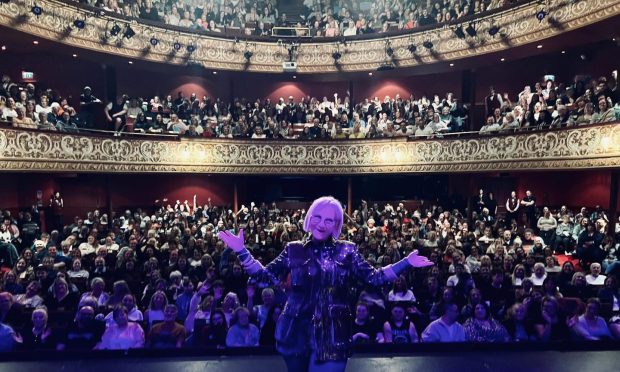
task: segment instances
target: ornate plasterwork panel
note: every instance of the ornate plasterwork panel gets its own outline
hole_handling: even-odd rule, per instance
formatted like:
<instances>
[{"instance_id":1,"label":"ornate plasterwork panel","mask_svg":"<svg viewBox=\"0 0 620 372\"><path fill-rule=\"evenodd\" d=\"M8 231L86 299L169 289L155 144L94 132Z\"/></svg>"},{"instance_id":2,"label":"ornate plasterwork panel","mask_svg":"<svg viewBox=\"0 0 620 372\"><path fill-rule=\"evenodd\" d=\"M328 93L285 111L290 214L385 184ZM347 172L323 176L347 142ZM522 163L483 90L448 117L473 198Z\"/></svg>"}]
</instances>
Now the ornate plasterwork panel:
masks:
<instances>
[{"instance_id":1,"label":"ornate plasterwork panel","mask_svg":"<svg viewBox=\"0 0 620 372\"><path fill-rule=\"evenodd\" d=\"M411 140L403 139L318 142L286 141L176 139L172 140L159 140L79 135L65 135L53 132L0 129L0 171L24 171L142 173L161 172L245 174L336 174L470 172L619 167L620 163L620 125L605 125L539 132L457 139L429 139Z\"/></svg>"},{"instance_id":2,"label":"ornate plasterwork panel","mask_svg":"<svg viewBox=\"0 0 620 372\"><path fill-rule=\"evenodd\" d=\"M288 57L286 46L275 42L256 42L246 43L209 35L179 32L135 22L130 23L136 34L132 39L122 38L122 31L117 37L105 36L115 20L107 16L95 16L71 3L58 0L39 0L35 2L45 10L38 18L29 11L33 3L29 0L13 0L8 4L0 5L0 24L34 35L78 47L133 58L173 64L186 64L190 62L211 69L282 73L282 64ZM533 16L543 7L538 0L480 17L476 20L478 32L477 38L459 39L455 37L452 28L446 27L389 37L389 44L394 52L393 62L396 67L408 67L464 58L503 50L508 48L542 40L616 16L620 14L620 0L546 0L544 8L550 13L541 23ZM303 43L298 47L297 73L325 73L374 70L389 60L386 55L386 39L378 35L378 39L351 41L344 45L331 42L317 42ZM83 30L71 29L75 19L86 19L86 26ZM501 31L492 38L487 32L492 25L501 25ZM337 66L334 62L332 53L338 49L342 56ZM248 64L243 55L247 49L254 53ZM434 46L431 52L421 45L426 41L431 41ZM185 47L191 44L197 47L190 56ZM155 35L160 42L155 46L151 46L149 41ZM172 45L179 42L183 47L175 54ZM417 52L413 55L408 48L412 44L417 45ZM118 21L123 29L126 24Z\"/></svg>"}]
</instances>

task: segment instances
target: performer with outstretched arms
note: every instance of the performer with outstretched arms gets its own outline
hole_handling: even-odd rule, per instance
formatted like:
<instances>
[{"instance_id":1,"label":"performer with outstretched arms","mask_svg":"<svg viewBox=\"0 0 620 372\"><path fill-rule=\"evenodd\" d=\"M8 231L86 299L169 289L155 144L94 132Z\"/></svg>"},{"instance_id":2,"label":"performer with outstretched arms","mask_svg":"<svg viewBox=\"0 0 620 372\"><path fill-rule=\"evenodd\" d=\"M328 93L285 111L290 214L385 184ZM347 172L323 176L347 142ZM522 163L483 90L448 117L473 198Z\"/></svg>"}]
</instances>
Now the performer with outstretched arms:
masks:
<instances>
[{"instance_id":1,"label":"performer with outstretched arms","mask_svg":"<svg viewBox=\"0 0 620 372\"><path fill-rule=\"evenodd\" d=\"M414 251L401 261L376 270L359 254L356 245L350 242L338 240L343 224L343 210L339 201L332 197L321 197L312 203L304 220L304 230L310 235L303 241L289 242L278 257L264 267L254 259L244 246L243 229L236 235L225 230L217 234L223 242L236 252L246 271L255 279L274 285L279 284L290 272L291 284L288 300L277 323L275 334L277 349L283 356L289 371L344 371L351 352L350 330L352 317L348 305L348 292L346 284L349 276L354 276L374 286L380 286L396 279L400 273L411 267L422 267L431 266L432 262Z\"/></svg>"}]
</instances>

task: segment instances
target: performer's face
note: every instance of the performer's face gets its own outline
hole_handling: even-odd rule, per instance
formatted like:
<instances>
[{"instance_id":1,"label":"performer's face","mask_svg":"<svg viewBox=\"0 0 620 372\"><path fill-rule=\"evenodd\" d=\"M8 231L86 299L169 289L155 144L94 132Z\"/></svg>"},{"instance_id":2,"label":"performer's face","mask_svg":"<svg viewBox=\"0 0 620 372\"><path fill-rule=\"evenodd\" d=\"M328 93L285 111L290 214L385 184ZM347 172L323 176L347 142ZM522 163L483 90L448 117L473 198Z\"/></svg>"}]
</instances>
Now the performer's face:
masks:
<instances>
[{"instance_id":1,"label":"performer's face","mask_svg":"<svg viewBox=\"0 0 620 372\"><path fill-rule=\"evenodd\" d=\"M336 212L332 206L326 205L319 205L314 210L310 222L310 231L314 240L322 241L328 239L332 234L337 225L336 216Z\"/></svg>"}]
</instances>

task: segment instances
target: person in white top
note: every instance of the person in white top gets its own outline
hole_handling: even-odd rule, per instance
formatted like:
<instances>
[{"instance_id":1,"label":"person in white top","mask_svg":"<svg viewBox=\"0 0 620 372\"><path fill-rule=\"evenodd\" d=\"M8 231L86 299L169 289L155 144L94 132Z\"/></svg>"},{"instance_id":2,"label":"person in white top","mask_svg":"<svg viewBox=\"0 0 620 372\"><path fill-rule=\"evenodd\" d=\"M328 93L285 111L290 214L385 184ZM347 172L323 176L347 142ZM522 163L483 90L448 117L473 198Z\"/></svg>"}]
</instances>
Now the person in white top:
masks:
<instances>
[{"instance_id":1,"label":"person in white top","mask_svg":"<svg viewBox=\"0 0 620 372\"><path fill-rule=\"evenodd\" d=\"M601 274L601 265L598 263L592 263L590 266L590 274L586 275L586 281L588 285L600 285L600 286L604 285L606 277L605 275Z\"/></svg>"},{"instance_id":2,"label":"person in white top","mask_svg":"<svg viewBox=\"0 0 620 372\"><path fill-rule=\"evenodd\" d=\"M443 315L438 319L430 323L423 332L421 338L423 342L463 342L466 340L465 333L463 326L456 321L459 315L458 305L451 303L447 303L443 305Z\"/></svg>"},{"instance_id":3,"label":"person in white top","mask_svg":"<svg viewBox=\"0 0 620 372\"><path fill-rule=\"evenodd\" d=\"M575 330L578 336L587 340L592 340L613 339L613 337L606 322L602 317L598 316L601 305L598 298L590 298L587 302L585 314L579 316Z\"/></svg>"},{"instance_id":4,"label":"person in white top","mask_svg":"<svg viewBox=\"0 0 620 372\"><path fill-rule=\"evenodd\" d=\"M388 301L402 301L415 302L416 299L412 291L408 288L406 278L401 274L399 277L395 279L393 283L393 287L390 291L388 295Z\"/></svg>"},{"instance_id":5,"label":"person in white top","mask_svg":"<svg viewBox=\"0 0 620 372\"><path fill-rule=\"evenodd\" d=\"M542 286L542 285L544 281L547 276L545 269L545 265L539 262L534 265L534 267L533 272L530 278L535 286Z\"/></svg>"},{"instance_id":6,"label":"person in white top","mask_svg":"<svg viewBox=\"0 0 620 372\"><path fill-rule=\"evenodd\" d=\"M133 322L139 323L143 321L143 314L136 306L136 302L134 296L131 294L126 294L122 300L122 306L124 306L127 311L127 317L128 321ZM114 310L106 315L105 320L107 328L117 323L114 318Z\"/></svg>"},{"instance_id":7,"label":"person in white top","mask_svg":"<svg viewBox=\"0 0 620 372\"><path fill-rule=\"evenodd\" d=\"M105 349L126 350L132 348L143 348L145 341L144 331L138 323L129 322L127 308L121 305L114 309L113 313L113 317L115 324L110 325L103 334L101 342L96 347L96 349Z\"/></svg>"},{"instance_id":8,"label":"person in white top","mask_svg":"<svg viewBox=\"0 0 620 372\"><path fill-rule=\"evenodd\" d=\"M81 243L78 248L79 248L82 257L93 254L96 252L96 246L97 246L95 237L93 235L89 235L86 242Z\"/></svg>"}]
</instances>

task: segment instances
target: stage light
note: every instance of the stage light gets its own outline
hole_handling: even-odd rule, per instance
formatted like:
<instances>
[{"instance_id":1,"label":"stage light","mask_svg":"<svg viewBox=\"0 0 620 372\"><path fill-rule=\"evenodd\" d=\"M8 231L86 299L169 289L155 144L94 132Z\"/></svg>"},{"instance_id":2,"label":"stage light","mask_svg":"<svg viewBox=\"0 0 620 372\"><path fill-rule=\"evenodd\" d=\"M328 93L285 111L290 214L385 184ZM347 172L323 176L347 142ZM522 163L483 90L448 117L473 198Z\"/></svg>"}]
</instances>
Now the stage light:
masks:
<instances>
[{"instance_id":1,"label":"stage light","mask_svg":"<svg viewBox=\"0 0 620 372\"><path fill-rule=\"evenodd\" d=\"M78 29L84 29L86 24L85 25L85 21L80 19L76 19L75 21L74 19L73 25Z\"/></svg>"},{"instance_id":2,"label":"stage light","mask_svg":"<svg viewBox=\"0 0 620 372\"><path fill-rule=\"evenodd\" d=\"M535 16L538 21L541 22L542 22L547 15L548 13L543 9L541 9L541 10L537 12Z\"/></svg>"},{"instance_id":3,"label":"stage light","mask_svg":"<svg viewBox=\"0 0 620 372\"><path fill-rule=\"evenodd\" d=\"M153 46L153 47L158 45L159 41L157 38L153 37L152 37L149 42L150 42L150 45Z\"/></svg>"},{"instance_id":4,"label":"stage light","mask_svg":"<svg viewBox=\"0 0 620 372\"><path fill-rule=\"evenodd\" d=\"M473 23L470 23L466 29L465 30L467 34L471 37L475 37L477 34L477 32L475 28Z\"/></svg>"},{"instance_id":5,"label":"stage light","mask_svg":"<svg viewBox=\"0 0 620 372\"><path fill-rule=\"evenodd\" d=\"M248 61L252 58L253 54L251 51L245 51L244 54L244 58Z\"/></svg>"},{"instance_id":6,"label":"stage light","mask_svg":"<svg viewBox=\"0 0 620 372\"><path fill-rule=\"evenodd\" d=\"M117 24L115 23L110 30L110 34L113 36L117 36L121 31L121 27Z\"/></svg>"},{"instance_id":7,"label":"stage light","mask_svg":"<svg viewBox=\"0 0 620 372\"><path fill-rule=\"evenodd\" d=\"M423 46L427 49L432 49L434 45L433 44L431 41L425 41L423 44Z\"/></svg>"},{"instance_id":8,"label":"stage light","mask_svg":"<svg viewBox=\"0 0 620 372\"><path fill-rule=\"evenodd\" d=\"M191 45L187 45L186 49L188 53L193 53L196 49L196 47L195 46L190 44Z\"/></svg>"},{"instance_id":9,"label":"stage light","mask_svg":"<svg viewBox=\"0 0 620 372\"><path fill-rule=\"evenodd\" d=\"M179 51L181 48L182 47L180 43L178 41L173 44L173 48L175 51Z\"/></svg>"},{"instance_id":10,"label":"stage light","mask_svg":"<svg viewBox=\"0 0 620 372\"><path fill-rule=\"evenodd\" d=\"M455 29L454 32L456 36L460 39L464 39L465 38L465 34L463 30L463 26L461 25Z\"/></svg>"},{"instance_id":11,"label":"stage light","mask_svg":"<svg viewBox=\"0 0 620 372\"><path fill-rule=\"evenodd\" d=\"M417 51L417 46L415 44L411 44L408 46L408 50L413 54Z\"/></svg>"},{"instance_id":12,"label":"stage light","mask_svg":"<svg viewBox=\"0 0 620 372\"><path fill-rule=\"evenodd\" d=\"M494 36L500 31L500 27L495 25L488 30L489 35L493 37Z\"/></svg>"},{"instance_id":13,"label":"stage light","mask_svg":"<svg viewBox=\"0 0 620 372\"><path fill-rule=\"evenodd\" d=\"M31 12L36 16L40 16L42 14L43 10L40 6L36 5L34 5L33 7L32 5Z\"/></svg>"},{"instance_id":14,"label":"stage light","mask_svg":"<svg viewBox=\"0 0 620 372\"><path fill-rule=\"evenodd\" d=\"M340 52L338 51L337 51L333 53L332 56L334 60L335 61L337 62L342 56Z\"/></svg>"},{"instance_id":15,"label":"stage light","mask_svg":"<svg viewBox=\"0 0 620 372\"><path fill-rule=\"evenodd\" d=\"M388 57L392 57L394 55L394 51L393 48L389 47L387 47L386 50L385 50Z\"/></svg>"},{"instance_id":16,"label":"stage light","mask_svg":"<svg viewBox=\"0 0 620 372\"><path fill-rule=\"evenodd\" d=\"M127 39L131 39L134 35L135 37L135 31L129 26L131 25L127 25L127 26L123 34L123 37Z\"/></svg>"}]
</instances>

